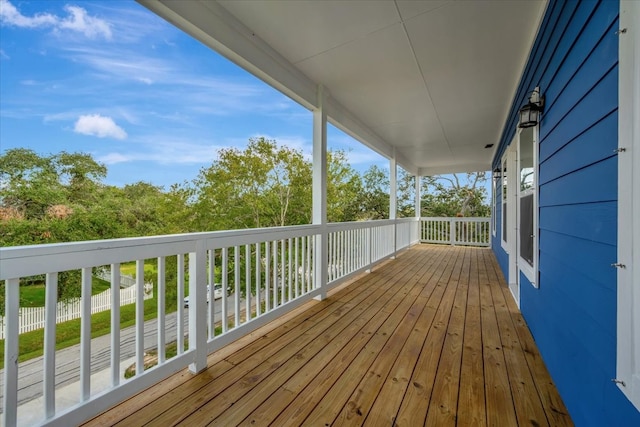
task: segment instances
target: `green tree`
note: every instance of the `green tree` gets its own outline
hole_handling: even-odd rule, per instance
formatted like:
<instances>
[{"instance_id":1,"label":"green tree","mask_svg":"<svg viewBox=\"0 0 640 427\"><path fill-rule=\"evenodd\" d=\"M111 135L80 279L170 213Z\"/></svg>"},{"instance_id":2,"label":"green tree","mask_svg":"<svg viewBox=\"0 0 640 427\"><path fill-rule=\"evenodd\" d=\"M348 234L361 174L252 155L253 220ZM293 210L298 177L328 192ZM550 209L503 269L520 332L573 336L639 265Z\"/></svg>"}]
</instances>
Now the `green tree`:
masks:
<instances>
[{"instance_id":1,"label":"green tree","mask_svg":"<svg viewBox=\"0 0 640 427\"><path fill-rule=\"evenodd\" d=\"M397 182L398 189L397 190L397 216L400 218L414 217L416 215L415 210L415 176L410 174L402 168L399 168L399 176Z\"/></svg>"},{"instance_id":2,"label":"green tree","mask_svg":"<svg viewBox=\"0 0 640 427\"><path fill-rule=\"evenodd\" d=\"M214 230L279 226L308 223L310 216L310 200L311 177L310 169L301 152L290 148L278 147L275 141L262 138L251 138L247 147L243 150L233 148L220 150L216 161L209 167L201 170L199 175L194 182L196 225L200 230Z\"/></svg>"},{"instance_id":3,"label":"green tree","mask_svg":"<svg viewBox=\"0 0 640 427\"><path fill-rule=\"evenodd\" d=\"M67 187L68 193L67 197L69 203L81 203L85 204L89 201L95 201L98 192L97 189L101 184L101 180L105 178L107 174L107 170L106 166L94 160L89 154L83 153L69 153L64 151L51 157L52 160L57 169L58 177L59 182Z\"/></svg>"},{"instance_id":4,"label":"green tree","mask_svg":"<svg viewBox=\"0 0 640 427\"><path fill-rule=\"evenodd\" d=\"M388 218L390 202L389 189L390 184L388 174L384 170L374 164L366 170L362 176L363 187L361 197L361 209L360 218L364 220L372 220Z\"/></svg>"},{"instance_id":5,"label":"green tree","mask_svg":"<svg viewBox=\"0 0 640 427\"><path fill-rule=\"evenodd\" d=\"M490 216L490 206L485 202L487 194L484 185L487 179L485 172L466 173L464 180L457 174L449 175L437 175L423 178L422 185L422 216L443 216L450 217L455 216L474 217Z\"/></svg>"},{"instance_id":6,"label":"green tree","mask_svg":"<svg viewBox=\"0 0 640 427\"><path fill-rule=\"evenodd\" d=\"M361 200L363 187L360 175L348 164L346 152L339 150L327 152L327 222L340 222L353 221L359 219L361 212ZM309 176L311 173L311 165L309 165ZM311 202L309 205L309 213L311 209Z\"/></svg>"},{"instance_id":7,"label":"green tree","mask_svg":"<svg viewBox=\"0 0 640 427\"><path fill-rule=\"evenodd\" d=\"M43 218L48 207L57 204L62 203L65 199L65 191L59 180L54 160L49 156L43 157L29 149L18 148L7 150L0 158L0 206L7 212L14 211L17 217L32 218Z\"/></svg>"}]
</instances>

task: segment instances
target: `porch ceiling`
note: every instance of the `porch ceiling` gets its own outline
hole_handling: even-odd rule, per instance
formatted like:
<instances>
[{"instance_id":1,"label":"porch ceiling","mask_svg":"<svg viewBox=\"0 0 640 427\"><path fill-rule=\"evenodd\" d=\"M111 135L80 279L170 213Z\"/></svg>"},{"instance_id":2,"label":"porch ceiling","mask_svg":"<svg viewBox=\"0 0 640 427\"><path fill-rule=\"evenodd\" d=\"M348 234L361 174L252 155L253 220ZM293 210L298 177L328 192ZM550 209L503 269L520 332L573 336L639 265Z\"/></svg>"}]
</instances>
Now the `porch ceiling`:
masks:
<instances>
[{"instance_id":1,"label":"porch ceiling","mask_svg":"<svg viewBox=\"0 0 640 427\"><path fill-rule=\"evenodd\" d=\"M317 106L316 88L320 83L329 95L324 105L331 122L385 156L396 155L399 164L411 172L426 175L438 173L489 170L493 150L484 146L497 143L547 1L417 1L413 0L375 1L214 1L138 0L144 5L309 108Z\"/></svg>"}]
</instances>

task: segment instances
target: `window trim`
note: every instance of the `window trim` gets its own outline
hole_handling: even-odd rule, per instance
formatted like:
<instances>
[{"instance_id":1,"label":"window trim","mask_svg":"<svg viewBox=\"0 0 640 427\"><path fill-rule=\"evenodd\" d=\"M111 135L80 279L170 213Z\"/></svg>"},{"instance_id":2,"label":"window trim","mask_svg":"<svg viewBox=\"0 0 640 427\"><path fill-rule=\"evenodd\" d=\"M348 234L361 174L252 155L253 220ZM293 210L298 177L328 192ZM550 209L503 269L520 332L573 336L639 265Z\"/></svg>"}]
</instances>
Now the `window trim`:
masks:
<instances>
[{"instance_id":1,"label":"window trim","mask_svg":"<svg viewBox=\"0 0 640 427\"><path fill-rule=\"evenodd\" d=\"M505 252L509 253L509 248L508 243L506 239L508 233L505 227L505 223L507 219L507 213L508 209L507 205L508 199L508 192L505 186L505 179L508 186L509 184L509 180L507 174L508 146L500 160L501 178L500 182L501 186L501 197L500 201L501 211L501 225L500 223L501 231L501 246L505 251Z\"/></svg>"},{"instance_id":2,"label":"window trim","mask_svg":"<svg viewBox=\"0 0 640 427\"><path fill-rule=\"evenodd\" d=\"M617 324L616 383L618 387L637 409L640 410L640 265L633 265L633 259L637 259L640 252L640 216L631 214L640 210L640 124L634 118L640 114L640 4L633 0L620 0L620 27L627 30L619 36L619 108L618 147L625 150L618 153L618 253L614 265L625 265L617 268Z\"/></svg>"},{"instance_id":3,"label":"window trim","mask_svg":"<svg viewBox=\"0 0 640 427\"><path fill-rule=\"evenodd\" d=\"M492 180L492 202L493 200L492 207L492 234L495 238L497 234L497 219L498 203L500 203L497 198L497 193L498 185L502 186L502 173L497 174L493 171Z\"/></svg>"},{"instance_id":4,"label":"window trim","mask_svg":"<svg viewBox=\"0 0 640 427\"><path fill-rule=\"evenodd\" d=\"M532 187L523 191L520 185L517 185L517 206L518 243L516 248L518 260L518 268L535 288L539 287L537 278L538 264L539 233L538 224L539 215L538 204L538 182L539 168L538 164L539 138L539 125L531 128L532 132L532 148L533 180ZM522 213L520 207L522 198L529 195L533 195L533 266L520 254L521 247L519 234L521 229L521 217ZM519 129L518 136L517 159L517 171L518 184L520 181L520 169L521 159L520 157L522 152L521 145L523 142L521 136L525 129Z\"/></svg>"}]
</instances>

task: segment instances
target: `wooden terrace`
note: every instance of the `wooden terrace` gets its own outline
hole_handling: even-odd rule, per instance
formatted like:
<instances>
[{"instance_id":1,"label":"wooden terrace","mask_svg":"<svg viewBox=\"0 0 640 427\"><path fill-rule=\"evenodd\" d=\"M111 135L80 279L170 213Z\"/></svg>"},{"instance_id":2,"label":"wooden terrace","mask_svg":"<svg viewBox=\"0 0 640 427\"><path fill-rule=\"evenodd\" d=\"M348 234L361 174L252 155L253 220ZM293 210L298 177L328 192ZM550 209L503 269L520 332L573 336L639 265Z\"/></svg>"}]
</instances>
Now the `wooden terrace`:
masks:
<instances>
[{"instance_id":1,"label":"wooden terrace","mask_svg":"<svg viewBox=\"0 0 640 427\"><path fill-rule=\"evenodd\" d=\"M511 426L521 425L554 426L573 425L538 352L531 335L511 295L490 249L431 245L415 246L329 294L325 301L313 301L209 356L207 370L195 376L185 369L91 420L85 425L185 425L307 425L314 426L347 425L414 426L418 425Z\"/></svg>"}]
</instances>

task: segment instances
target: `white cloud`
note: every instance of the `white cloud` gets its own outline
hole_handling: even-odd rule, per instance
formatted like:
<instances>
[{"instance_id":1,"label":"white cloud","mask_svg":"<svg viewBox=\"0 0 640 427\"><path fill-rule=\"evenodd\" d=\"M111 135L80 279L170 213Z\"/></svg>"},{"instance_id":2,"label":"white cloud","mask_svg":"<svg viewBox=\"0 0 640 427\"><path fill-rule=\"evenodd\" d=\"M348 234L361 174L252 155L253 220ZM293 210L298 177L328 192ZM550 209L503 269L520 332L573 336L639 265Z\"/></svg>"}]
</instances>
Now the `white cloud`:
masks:
<instances>
[{"instance_id":1,"label":"white cloud","mask_svg":"<svg viewBox=\"0 0 640 427\"><path fill-rule=\"evenodd\" d=\"M229 147L212 144L210 141L187 141L182 137L178 136L156 135L150 134L132 143L140 144L143 150L135 150L134 145L129 145L126 151L122 152L110 152L106 154L96 156L97 160L108 165L112 164L138 161L151 162L161 165L201 165L210 164L216 157L219 149Z\"/></svg>"},{"instance_id":2,"label":"white cloud","mask_svg":"<svg viewBox=\"0 0 640 427\"><path fill-rule=\"evenodd\" d=\"M109 23L99 18L89 16L86 11L86 10L80 7L67 5L64 9L69 13L68 17L59 21L59 28L72 30L83 34L87 37L93 39L99 36L103 36L106 39L111 39L112 35L110 25Z\"/></svg>"},{"instance_id":3,"label":"white cloud","mask_svg":"<svg viewBox=\"0 0 640 427\"><path fill-rule=\"evenodd\" d=\"M110 137L117 139L124 139L127 137L127 133L113 121L112 117L107 117L97 114L93 115L81 115L75 124L74 131L82 134L96 136L101 138Z\"/></svg>"},{"instance_id":4,"label":"white cloud","mask_svg":"<svg viewBox=\"0 0 640 427\"><path fill-rule=\"evenodd\" d=\"M98 161L105 164L109 165L128 162L136 160L134 156L117 153L108 153L108 154L98 157Z\"/></svg>"},{"instance_id":5,"label":"white cloud","mask_svg":"<svg viewBox=\"0 0 640 427\"><path fill-rule=\"evenodd\" d=\"M27 17L23 15L7 0L0 0L0 22L13 26L28 28L34 28L44 26L53 26L57 23L57 18L50 14L38 14L32 17Z\"/></svg>"},{"instance_id":6,"label":"white cloud","mask_svg":"<svg viewBox=\"0 0 640 427\"><path fill-rule=\"evenodd\" d=\"M109 23L99 18L89 16L86 10L77 6L66 5L64 9L69 14L65 17L60 17L52 14L46 13L37 14L33 16L25 16L12 4L7 0L0 0L0 22L5 25L23 28L52 28L56 31L68 30L73 32L80 33L89 38L94 39L101 36L109 40L112 36L111 27Z\"/></svg>"}]
</instances>

